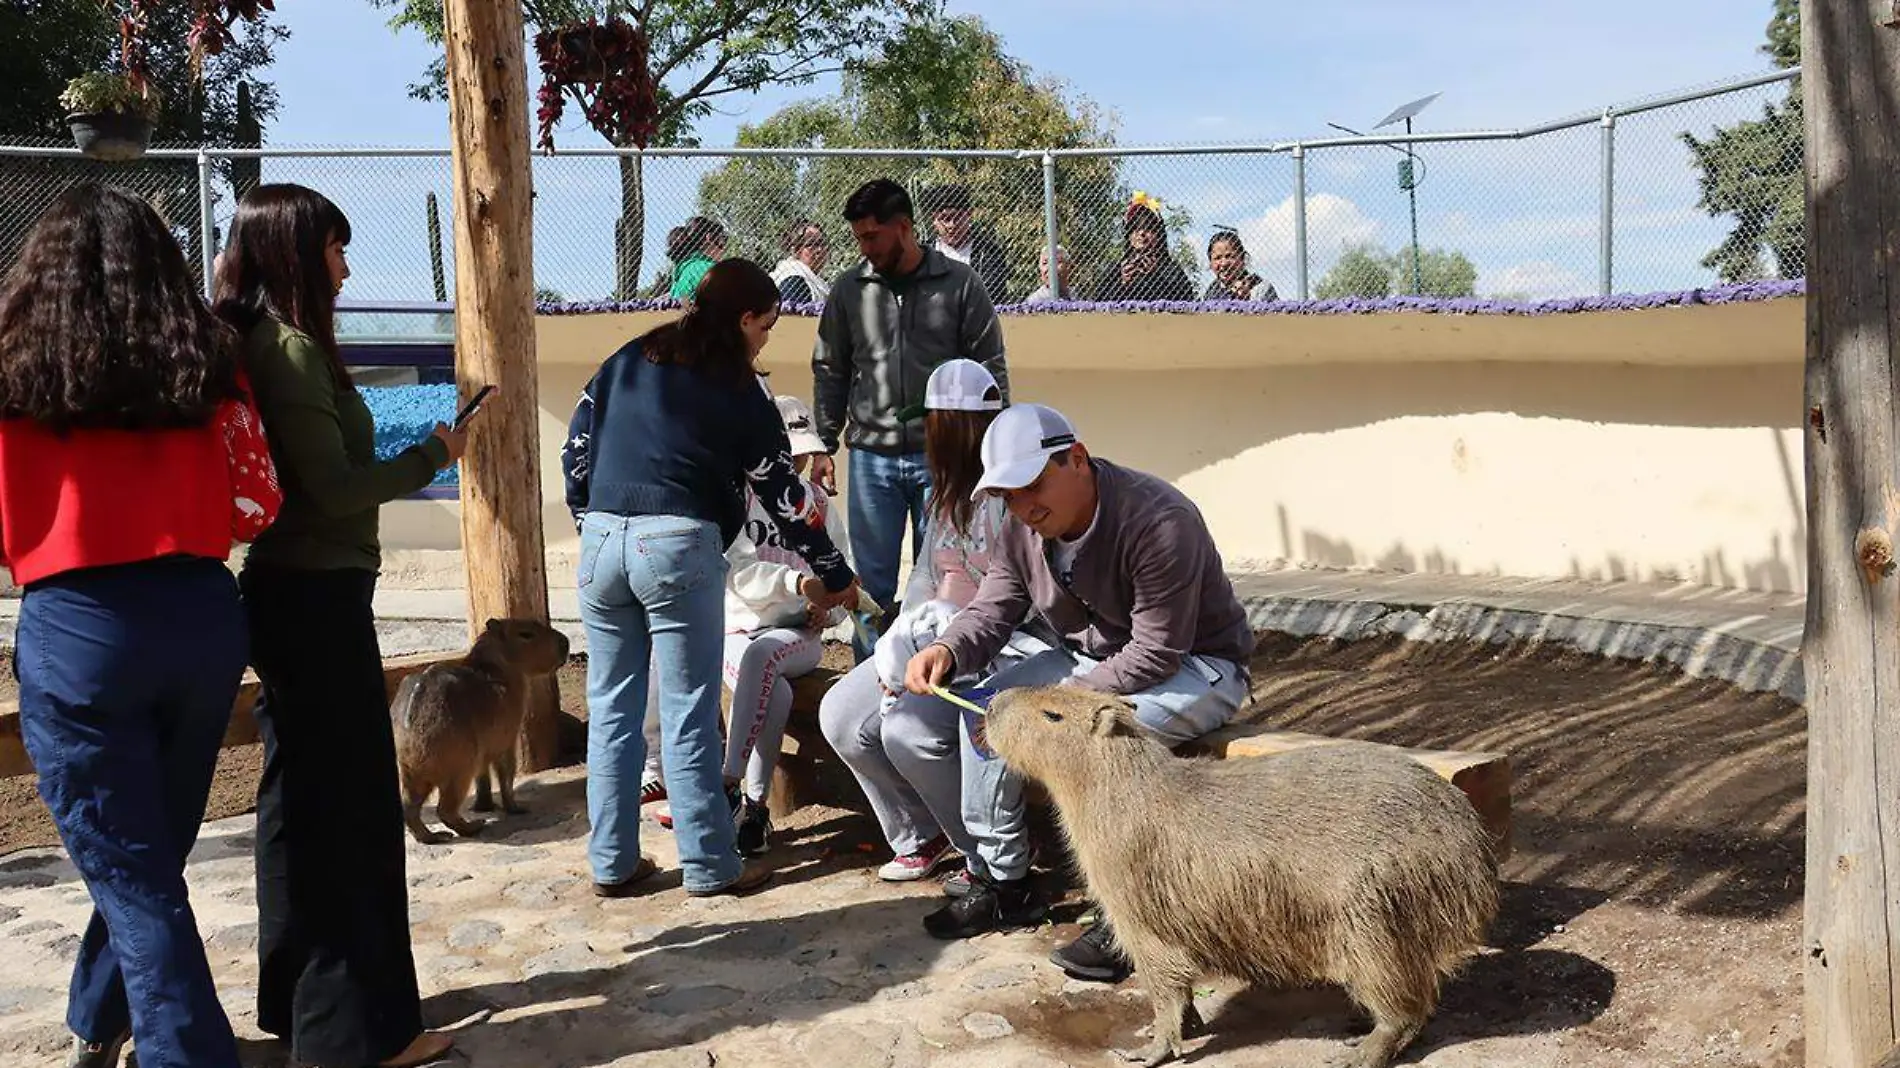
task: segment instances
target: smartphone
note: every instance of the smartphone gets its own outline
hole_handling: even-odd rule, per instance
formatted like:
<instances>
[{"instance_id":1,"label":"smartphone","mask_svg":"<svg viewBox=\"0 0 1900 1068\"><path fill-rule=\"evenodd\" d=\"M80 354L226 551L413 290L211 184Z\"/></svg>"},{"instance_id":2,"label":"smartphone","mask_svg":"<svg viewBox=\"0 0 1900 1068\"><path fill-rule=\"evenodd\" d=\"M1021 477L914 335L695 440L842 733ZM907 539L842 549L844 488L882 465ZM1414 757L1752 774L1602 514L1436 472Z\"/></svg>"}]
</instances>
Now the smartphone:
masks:
<instances>
[{"instance_id":1,"label":"smartphone","mask_svg":"<svg viewBox=\"0 0 1900 1068\"><path fill-rule=\"evenodd\" d=\"M486 385L459 411L451 425L451 429L457 432L462 431L475 414L479 411L493 393L497 392L497 387L490 385Z\"/></svg>"}]
</instances>

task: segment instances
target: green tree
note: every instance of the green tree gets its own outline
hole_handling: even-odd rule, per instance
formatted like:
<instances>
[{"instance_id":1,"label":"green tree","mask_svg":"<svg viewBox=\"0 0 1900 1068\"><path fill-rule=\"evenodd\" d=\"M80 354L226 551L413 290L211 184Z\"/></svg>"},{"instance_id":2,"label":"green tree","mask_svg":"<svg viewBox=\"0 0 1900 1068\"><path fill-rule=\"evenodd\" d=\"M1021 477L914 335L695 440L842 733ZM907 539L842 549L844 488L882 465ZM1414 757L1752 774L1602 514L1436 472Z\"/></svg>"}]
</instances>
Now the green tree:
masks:
<instances>
[{"instance_id":1,"label":"green tree","mask_svg":"<svg viewBox=\"0 0 1900 1068\"><path fill-rule=\"evenodd\" d=\"M595 18L622 17L643 27L650 41L650 63L659 102L658 133L649 147L694 146L693 124L710 114L719 98L771 86L806 84L885 42L899 21L935 8L942 0L521 0L529 28L551 28ZM636 295L644 252L645 194L641 162L635 157L620 158L621 213L616 222L616 293L623 298ZM391 26L416 29L439 46L443 40L442 0L370 0L378 7L396 9ZM410 94L425 100L444 96L445 59L437 58Z\"/></svg>"},{"instance_id":2,"label":"green tree","mask_svg":"<svg viewBox=\"0 0 1900 1068\"><path fill-rule=\"evenodd\" d=\"M1772 257L1776 276L1797 278L1805 273L1805 190L1801 91L1797 79L1783 102L1764 104L1762 117L1722 128L1704 141L1688 131L1680 135L1693 154L1702 193L1698 206L1715 216L1733 216L1734 224L1726 238L1700 261L1726 283L1764 277L1763 252ZM1800 64L1800 0L1776 0L1762 51L1782 70Z\"/></svg>"},{"instance_id":3,"label":"green tree","mask_svg":"<svg viewBox=\"0 0 1900 1068\"><path fill-rule=\"evenodd\" d=\"M266 15L235 28L236 43L203 60L202 78L193 77L187 40L192 16L188 5L165 5L150 14L147 46L152 79L163 103L153 134L154 143L224 146L256 143L261 126L275 114L279 102L274 86L256 77L272 63L274 47L289 35ZM0 78L0 135L71 146L58 96L71 78L93 70L120 70L119 26L98 0L43 0L32 4L0 4ZM199 262L200 208L196 163L185 160L148 160L110 164L67 158L0 158L0 185L9 191L0 201L0 268L11 263L27 230L56 196L79 180L101 180L136 191L152 202L180 239L195 270ZM217 170L228 181L245 179L223 160Z\"/></svg>"},{"instance_id":4,"label":"green tree","mask_svg":"<svg viewBox=\"0 0 1900 1068\"><path fill-rule=\"evenodd\" d=\"M786 148L853 147L971 149L1069 148L1113 145L1113 122L1092 103L1005 53L1003 41L976 18L932 15L907 22L874 56L848 66L839 96L796 103L739 132L739 145ZM781 256L780 238L796 219L813 219L831 236L832 248L849 253L854 243L839 213L846 196L862 182L881 175L902 182L915 195L930 184L954 180L970 187L976 224L990 228L1008 255L1011 293L1024 294L1038 285L1038 253L1047 239L1039 158L830 158L736 158L701 180L700 212L722 220L732 235L731 251L769 265ZM1120 216L1128 196L1113 158L1062 159L1056 173L1058 232L1072 264L1071 281L1083 287L1120 250Z\"/></svg>"},{"instance_id":5,"label":"green tree","mask_svg":"<svg viewBox=\"0 0 1900 1068\"><path fill-rule=\"evenodd\" d=\"M1411 293L1413 276L1412 251L1409 244L1394 255L1373 244L1359 244L1346 249L1314 289L1315 299L1335 299L1347 297L1376 298ZM1420 295L1445 298L1474 296L1477 271L1471 260L1461 252L1427 248L1419 252Z\"/></svg>"}]
</instances>

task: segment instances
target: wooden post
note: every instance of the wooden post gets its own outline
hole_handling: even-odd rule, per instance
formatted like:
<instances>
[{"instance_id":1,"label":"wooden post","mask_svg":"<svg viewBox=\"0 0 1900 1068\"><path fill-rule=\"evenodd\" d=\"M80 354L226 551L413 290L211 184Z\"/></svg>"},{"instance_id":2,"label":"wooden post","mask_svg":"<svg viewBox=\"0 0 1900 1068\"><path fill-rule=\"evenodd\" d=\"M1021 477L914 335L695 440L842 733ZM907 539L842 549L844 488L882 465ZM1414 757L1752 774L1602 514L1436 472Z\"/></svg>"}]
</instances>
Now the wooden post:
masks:
<instances>
[{"instance_id":1,"label":"wooden post","mask_svg":"<svg viewBox=\"0 0 1900 1068\"><path fill-rule=\"evenodd\" d=\"M459 392L465 400L486 383L499 389L473 424L461 475L462 532L472 633L493 616L549 618L539 473L538 398L533 304L530 149L522 5L491 0L447 0L443 9L452 141L456 348ZM552 679L533 691L521 743L521 767L531 771L551 766L559 756L558 694Z\"/></svg>"},{"instance_id":2,"label":"wooden post","mask_svg":"<svg viewBox=\"0 0 1900 1068\"><path fill-rule=\"evenodd\" d=\"M1900 524L1900 433L1896 430L1895 381L1900 302L1900 85L1900 41L1895 0L1837 0L1802 4L1803 75L1808 254L1807 337L1804 419L1809 526L1809 581L1803 654L1809 733L1804 922L1806 1064L1819 1068L1860 1068L1871 1065L1895 1044L1900 946L1900 577L1893 568L1893 541Z\"/></svg>"}]
</instances>

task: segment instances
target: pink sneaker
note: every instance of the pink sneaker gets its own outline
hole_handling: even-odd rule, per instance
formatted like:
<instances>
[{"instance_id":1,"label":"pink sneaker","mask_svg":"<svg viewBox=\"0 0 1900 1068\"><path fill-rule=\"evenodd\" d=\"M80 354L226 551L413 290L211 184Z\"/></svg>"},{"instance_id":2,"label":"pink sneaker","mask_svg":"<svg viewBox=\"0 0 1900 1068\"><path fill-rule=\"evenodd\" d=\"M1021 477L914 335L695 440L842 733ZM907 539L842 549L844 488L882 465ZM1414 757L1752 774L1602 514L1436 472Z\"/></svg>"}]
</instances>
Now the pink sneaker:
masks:
<instances>
[{"instance_id":1,"label":"pink sneaker","mask_svg":"<svg viewBox=\"0 0 1900 1068\"><path fill-rule=\"evenodd\" d=\"M929 877L940 867L956 855L946 835L940 834L915 851L895 858L881 867L877 876L884 881L895 882L917 881Z\"/></svg>"}]
</instances>

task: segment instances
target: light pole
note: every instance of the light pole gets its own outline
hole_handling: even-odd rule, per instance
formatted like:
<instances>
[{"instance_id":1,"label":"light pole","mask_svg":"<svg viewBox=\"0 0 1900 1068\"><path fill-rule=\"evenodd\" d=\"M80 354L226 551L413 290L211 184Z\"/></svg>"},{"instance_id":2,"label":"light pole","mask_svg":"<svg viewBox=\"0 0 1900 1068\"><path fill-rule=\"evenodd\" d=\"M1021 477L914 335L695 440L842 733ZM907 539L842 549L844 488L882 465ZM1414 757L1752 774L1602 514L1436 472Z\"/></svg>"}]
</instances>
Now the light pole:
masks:
<instances>
[{"instance_id":1,"label":"light pole","mask_svg":"<svg viewBox=\"0 0 1900 1068\"><path fill-rule=\"evenodd\" d=\"M1435 93L1400 106L1372 128L1378 130L1403 120L1408 139L1404 147L1388 146L1401 153L1404 158L1399 163L1399 188L1407 194L1409 203L1412 258L1413 296L1422 292L1422 274L1418 230L1416 190L1419 176L1415 168L1417 156L1409 139L1413 132L1412 119L1442 94ZM1357 137L1365 135L1335 123L1327 124Z\"/></svg>"}]
</instances>

